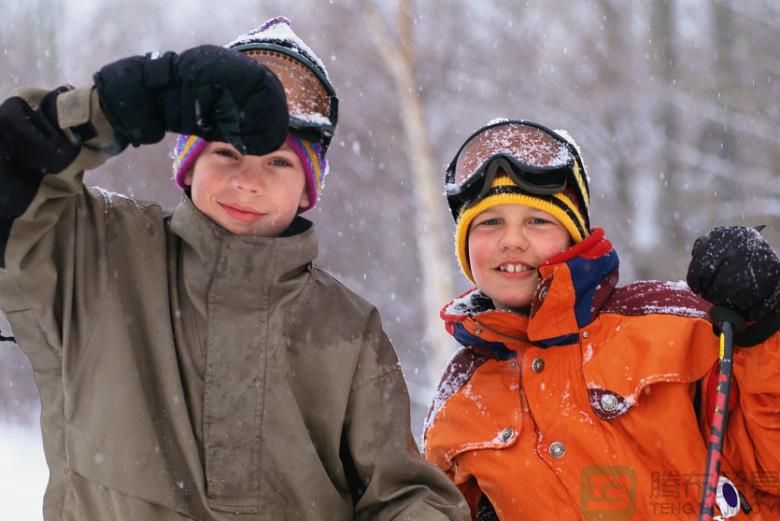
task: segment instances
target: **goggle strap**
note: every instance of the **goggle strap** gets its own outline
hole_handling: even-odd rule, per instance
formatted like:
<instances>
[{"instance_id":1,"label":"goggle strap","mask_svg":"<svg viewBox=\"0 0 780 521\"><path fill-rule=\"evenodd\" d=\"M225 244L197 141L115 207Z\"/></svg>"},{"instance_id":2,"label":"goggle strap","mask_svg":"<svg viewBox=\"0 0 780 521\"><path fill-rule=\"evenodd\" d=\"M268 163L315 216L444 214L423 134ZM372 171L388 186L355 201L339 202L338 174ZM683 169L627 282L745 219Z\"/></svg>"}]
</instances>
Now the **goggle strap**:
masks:
<instances>
[{"instance_id":1,"label":"goggle strap","mask_svg":"<svg viewBox=\"0 0 780 521\"><path fill-rule=\"evenodd\" d=\"M584 176L585 174L583 169L579 160L576 160L572 168L573 176L577 183L579 193L583 199L584 204L585 208L589 208L589 190L588 186L585 182Z\"/></svg>"},{"instance_id":2,"label":"goggle strap","mask_svg":"<svg viewBox=\"0 0 780 521\"><path fill-rule=\"evenodd\" d=\"M330 95L330 103L329 105L330 109L330 113L329 118L331 122L333 129L337 126L338 120L339 104L339 100L334 91L332 85L329 85L329 90L333 91Z\"/></svg>"}]
</instances>

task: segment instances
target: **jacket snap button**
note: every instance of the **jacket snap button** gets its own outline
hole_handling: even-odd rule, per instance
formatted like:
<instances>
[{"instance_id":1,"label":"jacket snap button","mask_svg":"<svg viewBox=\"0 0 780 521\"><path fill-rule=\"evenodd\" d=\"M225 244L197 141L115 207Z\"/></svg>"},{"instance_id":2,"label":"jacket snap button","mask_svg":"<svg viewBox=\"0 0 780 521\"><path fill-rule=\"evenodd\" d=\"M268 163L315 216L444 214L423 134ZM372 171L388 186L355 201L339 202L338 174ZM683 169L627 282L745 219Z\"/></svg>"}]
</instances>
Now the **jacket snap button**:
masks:
<instances>
[{"instance_id":1,"label":"jacket snap button","mask_svg":"<svg viewBox=\"0 0 780 521\"><path fill-rule=\"evenodd\" d=\"M603 394L600 399L600 403L603 409L608 412L613 412L618 408L619 404L617 397L611 394Z\"/></svg>"},{"instance_id":2,"label":"jacket snap button","mask_svg":"<svg viewBox=\"0 0 780 521\"><path fill-rule=\"evenodd\" d=\"M549 453L552 457L556 458L560 458L564 456L565 452L565 447L563 443L559 442L553 442L549 447Z\"/></svg>"},{"instance_id":3,"label":"jacket snap button","mask_svg":"<svg viewBox=\"0 0 780 521\"><path fill-rule=\"evenodd\" d=\"M543 371L545 366L545 363L543 359L539 358L535 358L532 362L531 364L531 368L534 373L539 373Z\"/></svg>"},{"instance_id":4,"label":"jacket snap button","mask_svg":"<svg viewBox=\"0 0 780 521\"><path fill-rule=\"evenodd\" d=\"M584 338L588 338L589 336L589 335L588 331L583 331L582 333L582 337Z\"/></svg>"},{"instance_id":5,"label":"jacket snap button","mask_svg":"<svg viewBox=\"0 0 780 521\"><path fill-rule=\"evenodd\" d=\"M499 438L501 442L507 442L513 438L514 432L512 428L507 428L503 430L499 433Z\"/></svg>"}]
</instances>

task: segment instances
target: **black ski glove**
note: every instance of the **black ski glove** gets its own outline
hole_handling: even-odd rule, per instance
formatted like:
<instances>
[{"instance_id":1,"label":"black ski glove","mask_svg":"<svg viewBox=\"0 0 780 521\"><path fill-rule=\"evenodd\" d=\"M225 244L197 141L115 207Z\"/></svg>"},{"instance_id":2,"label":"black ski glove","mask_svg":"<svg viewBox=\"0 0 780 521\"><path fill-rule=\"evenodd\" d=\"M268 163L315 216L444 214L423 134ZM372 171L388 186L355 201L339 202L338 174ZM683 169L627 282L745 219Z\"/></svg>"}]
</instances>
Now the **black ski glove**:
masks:
<instances>
[{"instance_id":1,"label":"black ski glove","mask_svg":"<svg viewBox=\"0 0 780 521\"><path fill-rule=\"evenodd\" d=\"M755 228L734 226L732 227L717 227L695 241L692 252L692 256L687 275L687 283L692 290L717 306L725 307L735 311L747 321L759 321L780 309L780 260L774 250Z\"/></svg>"},{"instance_id":2,"label":"black ski glove","mask_svg":"<svg viewBox=\"0 0 780 521\"><path fill-rule=\"evenodd\" d=\"M130 143L135 146L161 141L166 130L182 134L194 134L211 141L222 141L230 143L243 153L261 155L281 147L287 133L288 115L284 90L277 78L264 66L237 51L211 45L203 45L188 50L179 55L171 51L159 56L133 56L105 65L94 77L102 108L123 145Z\"/></svg>"},{"instance_id":3,"label":"black ski glove","mask_svg":"<svg viewBox=\"0 0 780 521\"><path fill-rule=\"evenodd\" d=\"M47 93L36 108L31 107L28 102L19 97L12 97L4 101L0 106L0 188L0 202L15 199L14 191L4 184L13 176L26 179L30 182L39 180L44 174L59 172L75 159L80 150L79 146L71 143L58 126L56 103L57 96L68 89L61 87Z\"/></svg>"}]
</instances>

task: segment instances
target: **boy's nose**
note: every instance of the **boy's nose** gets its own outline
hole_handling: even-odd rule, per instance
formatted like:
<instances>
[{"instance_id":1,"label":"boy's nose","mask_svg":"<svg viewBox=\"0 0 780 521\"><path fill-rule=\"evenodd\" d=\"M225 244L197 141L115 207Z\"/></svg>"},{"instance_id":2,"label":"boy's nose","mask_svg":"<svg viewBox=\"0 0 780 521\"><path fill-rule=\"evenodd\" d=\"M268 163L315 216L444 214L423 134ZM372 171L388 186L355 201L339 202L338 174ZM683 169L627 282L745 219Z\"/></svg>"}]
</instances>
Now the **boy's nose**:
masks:
<instances>
[{"instance_id":1,"label":"boy's nose","mask_svg":"<svg viewBox=\"0 0 780 521\"><path fill-rule=\"evenodd\" d=\"M263 182L261 173L252 168L242 168L234 175L232 180L235 188L244 191L255 193L261 192L263 188Z\"/></svg>"},{"instance_id":2,"label":"boy's nose","mask_svg":"<svg viewBox=\"0 0 780 521\"><path fill-rule=\"evenodd\" d=\"M525 250L528 246L528 241L524 227L509 227L501 237L499 243L502 248L509 249L520 249Z\"/></svg>"}]
</instances>

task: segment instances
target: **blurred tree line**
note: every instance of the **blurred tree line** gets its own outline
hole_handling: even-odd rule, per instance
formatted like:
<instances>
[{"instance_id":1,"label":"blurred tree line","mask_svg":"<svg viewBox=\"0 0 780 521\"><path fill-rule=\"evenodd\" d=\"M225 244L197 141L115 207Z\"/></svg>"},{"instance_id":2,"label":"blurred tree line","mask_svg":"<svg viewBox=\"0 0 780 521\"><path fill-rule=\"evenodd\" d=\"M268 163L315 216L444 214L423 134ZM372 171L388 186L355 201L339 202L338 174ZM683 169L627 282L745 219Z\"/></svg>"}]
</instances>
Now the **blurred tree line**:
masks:
<instances>
[{"instance_id":1,"label":"blurred tree line","mask_svg":"<svg viewBox=\"0 0 780 521\"><path fill-rule=\"evenodd\" d=\"M0 90L5 98L17 86L88 85L99 66L123 56L157 50L182 50L200 43L225 43L273 16L284 14L326 64L341 99L340 125L330 153L331 171L320 207L306 215L317 223L320 242L319 263L380 308L386 329L397 348L412 393L414 431L419 433L432 390L454 345L439 333L438 311L446 299L468 289L452 255L453 224L441 197L444 168L463 140L479 126L496 117L524 118L569 131L580 145L591 178L592 222L604 228L621 255L621 283L647 278L684 279L690 247L695 237L717 224L768 224L765 234L775 247L780 247L780 105L779 4L766 0L661 0L650 2L611 0L566 1L470 0L343 0L319 1L231 0L217 4L200 0L126 1L5 0L0 33ZM182 196L170 178L171 135L162 144L129 150L86 177L88 183L173 207ZM0 351L0 417L26 418L37 400L28 366L16 347L4 342Z\"/></svg>"}]
</instances>

